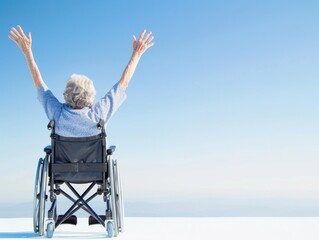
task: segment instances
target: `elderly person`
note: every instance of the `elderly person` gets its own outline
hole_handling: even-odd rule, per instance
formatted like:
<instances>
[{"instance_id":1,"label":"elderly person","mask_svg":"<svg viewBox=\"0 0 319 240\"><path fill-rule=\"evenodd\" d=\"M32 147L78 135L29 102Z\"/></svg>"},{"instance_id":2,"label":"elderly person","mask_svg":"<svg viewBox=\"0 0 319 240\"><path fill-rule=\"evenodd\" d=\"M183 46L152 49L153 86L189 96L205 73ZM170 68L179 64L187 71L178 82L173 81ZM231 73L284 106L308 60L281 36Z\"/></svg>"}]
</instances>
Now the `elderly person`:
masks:
<instances>
[{"instance_id":1,"label":"elderly person","mask_svg":"<svg viewBox=\"0 0 319 240\"><path fill-rule=\"evenodd\" d=\"M133 52L129 62L124 71L120 79L109 91L104 97L97 102L93 104L96 91L92 81L87 77L83 75L73 74L67 82L64 94L65 103L60 103L44 82L37 65L34 59L31 47L32 43L31 33L26 36L20 26L16 28L12 28L8 37L18 45L25 57L33 79L36 88L38 92L38 98L42 104L49 119L55 121L55 132L61 136L74 137L92 136L98 134L99 132L96 126L101 118L106 123L124 101L126 97L125 91L132 77L140 58L147 49L153 46L153 37L151 32L146 33L145 29L137 40L133 35Z\"/></svg>"}]
</instances>

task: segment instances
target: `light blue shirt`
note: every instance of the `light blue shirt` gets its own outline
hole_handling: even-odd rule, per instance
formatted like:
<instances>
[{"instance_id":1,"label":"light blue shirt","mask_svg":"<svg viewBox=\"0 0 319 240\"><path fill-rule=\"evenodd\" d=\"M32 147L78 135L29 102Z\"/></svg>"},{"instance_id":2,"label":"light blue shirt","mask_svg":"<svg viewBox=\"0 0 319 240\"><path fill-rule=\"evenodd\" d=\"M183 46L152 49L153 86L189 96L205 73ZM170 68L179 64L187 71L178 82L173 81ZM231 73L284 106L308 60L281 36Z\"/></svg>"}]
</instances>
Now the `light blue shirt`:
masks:
<instances>
[{"instance_id":1,"label":"light blue shirt","mask_svg":"<svg viewBox=\"0 0 319 240\"><path fill-rule=\"evenodd\" d=\"M45 110L45 112L49 120L55 120L55 130L56 134L67 137L80 137L93 136L99 134L100 132L97 128L97 124L101 119L104 120L106 126L109 120L126 98L125 90L117 83L104 97L90 107L86 107L82 109L74 109L68 106L64 103L60 103L46 85L38 87L38 98Z\"/></svg>"}]
</instances>

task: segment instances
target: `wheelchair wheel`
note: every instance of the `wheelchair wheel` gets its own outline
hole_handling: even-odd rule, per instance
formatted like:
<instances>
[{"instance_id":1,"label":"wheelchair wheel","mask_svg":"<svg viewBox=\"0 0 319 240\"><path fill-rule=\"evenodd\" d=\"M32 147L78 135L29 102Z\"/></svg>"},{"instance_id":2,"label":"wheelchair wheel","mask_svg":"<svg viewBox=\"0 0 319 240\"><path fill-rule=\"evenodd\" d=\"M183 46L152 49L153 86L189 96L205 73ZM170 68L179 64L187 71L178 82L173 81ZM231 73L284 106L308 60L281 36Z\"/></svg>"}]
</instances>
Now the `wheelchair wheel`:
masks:
<instances>
[{"instance_id":1,"label":"wheelchair wheel","mask_svg":"<svg viewBox=\"0 0 319 240\"><path fill-rule=\"evenodd\" d=\"M106 221L106 228L107 234L107 238L112 238L114 235L114 230L112 221L108 221L107 223Z\"/></svg>"},{"instance_id":2,"label":"wheelchair wheel","mask_svg":"<svg viewBox=\"0 0 319 240\"><path fill-rule=\"evenodd\" d=\"M108 164L109 173L110 183L110 187L111 203L112 219L112 223L114 231L113 236L116 237L118 236L119 231L117 219L118 219L118 215L116 204L115 184L114 171L114 161L111 159L109 159Z\"/></svg>"},{"instance_id":3,"label":"wheelchair wheel","mask_svg":"<svg viewBox=\"0 0 319 240\"><path fill-rule=\"evenodd\" d=\"M114 177L115 197L115 201L117 216L117 223L119 231L120 232L124 232L124 208L123 195L122 191L120 174L119 167L117 161L115 160L113 164L114 166L114 172L113 170Z\"/></svg>"},{"instance_id":4,"label":"wheelchair wheel","mask_svg":"<svg viewBox=\"0 0 319 240\"><path fill-rule=\"evenodd\" d=\"M39 233L40 236L44 235L44 226L45 210L46 188L47 180L48 160L48 156L46 156L45 159L39 159L36 175L35 182L34 192L33 209L33 221L34 231L35 233Z\"/></svg>"},{"instance_id":5,"label":"wheelchair wheel","mask_svg":"<svg viewBox=\"0 0 319 240\"><path fill-rule=\"evenodd\" d=\"M55 229L55 225L54 221L49 221L47 224L47 238L52 238L53 236L54 231Z\"/></svg>"}]
</instances>

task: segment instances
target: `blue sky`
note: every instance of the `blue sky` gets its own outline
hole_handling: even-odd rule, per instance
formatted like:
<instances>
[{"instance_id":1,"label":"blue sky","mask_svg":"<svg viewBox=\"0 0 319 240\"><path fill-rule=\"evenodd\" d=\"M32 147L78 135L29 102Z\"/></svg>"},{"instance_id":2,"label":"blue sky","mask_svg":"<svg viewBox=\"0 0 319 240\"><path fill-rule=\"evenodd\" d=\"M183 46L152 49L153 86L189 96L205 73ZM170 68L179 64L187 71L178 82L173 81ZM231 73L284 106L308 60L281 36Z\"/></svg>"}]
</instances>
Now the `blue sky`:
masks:
<instances>
[{"instance_id":1,"label":"blue sky","mask_svg":"<svg viewBox=\"0 0 319 240\"><path fill-rule=\"evenodd\" d=\"M2 93L0 176L2 192L1 204L10 208L14 204L27 206L32 198L34 174L38 158L42 156L42 148L49 143L49 133L46 129L47 119L36 97L36 93L25 61L18 47L7 38L10 28L20 23L25 32L32 32L34 54L45 82L61 101L66 80L73 73L85 74L93 80L97 91L97 98L102 97L120 77L131 55L132 34L137 35L145 28L152 31L155 37L155 45L143 56L127 91L128 98L108 125L109 143L117 145L117 157L121 164L123 186L130 215L255 216L319 216L318 138L319 130L318 124L319 32L318 2L314 1L166 1L33 1L3 0L0 4L0 57ZM21 186L21 193L12 186ZM200 207L186 208L193 203Z\"/></svg>"}]
</instances>

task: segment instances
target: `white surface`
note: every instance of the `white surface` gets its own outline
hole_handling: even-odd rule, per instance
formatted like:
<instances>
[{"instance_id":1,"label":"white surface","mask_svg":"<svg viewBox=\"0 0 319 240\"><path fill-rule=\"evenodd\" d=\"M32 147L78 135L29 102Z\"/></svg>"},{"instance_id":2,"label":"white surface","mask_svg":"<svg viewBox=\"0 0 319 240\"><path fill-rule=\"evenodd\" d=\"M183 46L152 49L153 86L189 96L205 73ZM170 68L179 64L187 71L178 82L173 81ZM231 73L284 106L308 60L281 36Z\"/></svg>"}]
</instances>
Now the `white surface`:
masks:
<instances>
[{"instance_id":1,"label":"white surface","mask_svg":"<svg viewBox=\"0 0 319 240\"><path fill-rule=\"evenodd\" d=\"M163 240L172 239L205 239L232 240L236 239L255 240L306 240L319 239L319 218L125 218L126 230L116 239L123 240L144 240L159 239ZM78 221L78 226L66 225L59 226L55 231L54 238L59 239L103 239L107 235L101 225L88 226L87 219L81 217ZM0 239L40 238L33 233L32 219L28 218L6 218L0 219Z\"/></svg>"}]
</instances>

